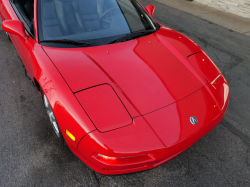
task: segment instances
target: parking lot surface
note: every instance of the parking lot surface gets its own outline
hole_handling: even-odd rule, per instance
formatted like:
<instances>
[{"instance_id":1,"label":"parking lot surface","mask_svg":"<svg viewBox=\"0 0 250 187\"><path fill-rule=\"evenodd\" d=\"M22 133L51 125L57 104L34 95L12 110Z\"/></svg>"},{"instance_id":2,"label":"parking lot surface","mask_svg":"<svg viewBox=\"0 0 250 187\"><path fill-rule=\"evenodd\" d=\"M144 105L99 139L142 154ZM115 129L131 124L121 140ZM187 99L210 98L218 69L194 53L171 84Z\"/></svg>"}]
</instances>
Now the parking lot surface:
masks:
<instances>
[{"instance_id":1,"label":"parking lot surface","mask_svg":"<svg viewBox=\"0 0 250 187\"><path fill-rule=\"evenodd\" d=\"M55 136L44 108L40 96L31 82L25 75L23 66L13 45L6 37L4 32L0 26L0 155L0 186L75 186L79 187L88 186L205 186L250 186L250 78L250 37L236 32L189 14L170 7L153 0L141 0L143 5L154 4L156 8L154 18L158 22L187 35L201 46L215 62L224 74L231 88L230 103L225 117L217 127L182 154L154 169L137 173L115 176L107 176L96 173L87 166L71 152L67 146L61 145Z\"/></svg>"}]
</instances>

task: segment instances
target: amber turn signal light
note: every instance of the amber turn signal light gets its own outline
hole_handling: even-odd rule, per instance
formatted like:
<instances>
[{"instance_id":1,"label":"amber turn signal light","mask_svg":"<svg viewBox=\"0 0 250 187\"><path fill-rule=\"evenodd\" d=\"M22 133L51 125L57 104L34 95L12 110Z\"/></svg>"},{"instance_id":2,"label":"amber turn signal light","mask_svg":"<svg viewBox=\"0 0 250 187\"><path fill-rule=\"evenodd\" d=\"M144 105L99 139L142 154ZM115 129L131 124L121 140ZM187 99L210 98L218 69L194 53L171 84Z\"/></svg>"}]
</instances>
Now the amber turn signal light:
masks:
<instances>
[{"instance_id":1,"label":"amber turn signal light","mask_svg":"<svg viewBox=\"0 0 250 187\"><path fill-rule=\"evenodd\" d=\"M75 142L75 137L67 130L66 129L66 133L70 138L71 139Z\"/></svg>"}]
</instances>

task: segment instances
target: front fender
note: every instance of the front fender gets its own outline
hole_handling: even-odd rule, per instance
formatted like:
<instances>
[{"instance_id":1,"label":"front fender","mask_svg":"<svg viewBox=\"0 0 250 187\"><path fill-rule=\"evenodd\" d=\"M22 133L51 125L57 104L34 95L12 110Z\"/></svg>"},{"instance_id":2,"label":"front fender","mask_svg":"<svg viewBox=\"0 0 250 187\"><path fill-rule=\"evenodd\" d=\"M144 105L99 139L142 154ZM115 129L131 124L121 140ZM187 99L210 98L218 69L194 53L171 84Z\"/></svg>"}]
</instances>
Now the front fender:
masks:
<instances>
[{"instance_id":1,"label":"front fender","mask_svg":"<svg viewBox=\"0 0 250 187\"><path fill-rule=\"evenodd\" d=\"M76 149L79 142L83 136L96 129L95 127L84 110L63 78L60 73L54 65L43 49L41 45L35 43L33 50L34 55L33 58L35 63L33 67L33 73L41 88L48 99L58 122L60 128L65 140L69 146ZM71 140L65 133L66 129L75 137L75 141Z\"/></svg>"}]
</instances>

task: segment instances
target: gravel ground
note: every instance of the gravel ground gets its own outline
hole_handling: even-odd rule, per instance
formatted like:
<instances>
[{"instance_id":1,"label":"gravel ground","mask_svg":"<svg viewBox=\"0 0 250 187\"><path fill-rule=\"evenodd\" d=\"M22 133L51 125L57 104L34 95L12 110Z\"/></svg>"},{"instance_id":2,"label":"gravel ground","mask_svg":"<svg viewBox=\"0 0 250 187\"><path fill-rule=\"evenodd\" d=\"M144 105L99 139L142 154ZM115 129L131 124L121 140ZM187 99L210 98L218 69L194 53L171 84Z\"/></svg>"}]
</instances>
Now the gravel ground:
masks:
<instances>
[{"instance_id":1,"label":"gravel ground","mask_svg":"<svg viewBox=\"0 0 250 187\"><path fill-rule=\"evenodd\" d=\"M53 130L46 115L41 98L32 83L25 75L23 66L13 45L6 37L4 31L0 28L0 143L0 186L75 186L79 187L88 186L205 186L250 186L250 150L250 115L249 111L250 101L250 37L233 31L194 16L172 8L153 0L141 0L143 5L153 4L157 7L154 17L158 22L181 32L193 39L208 53L222 71L229 83L231 90L230 103L226 114L223 120L218 126L189 149L168 162L154 169L137 173L115 176L104 176L93 171L75 156L67 147L60 144L53 133Z\"/></svg>"}]
</instances>

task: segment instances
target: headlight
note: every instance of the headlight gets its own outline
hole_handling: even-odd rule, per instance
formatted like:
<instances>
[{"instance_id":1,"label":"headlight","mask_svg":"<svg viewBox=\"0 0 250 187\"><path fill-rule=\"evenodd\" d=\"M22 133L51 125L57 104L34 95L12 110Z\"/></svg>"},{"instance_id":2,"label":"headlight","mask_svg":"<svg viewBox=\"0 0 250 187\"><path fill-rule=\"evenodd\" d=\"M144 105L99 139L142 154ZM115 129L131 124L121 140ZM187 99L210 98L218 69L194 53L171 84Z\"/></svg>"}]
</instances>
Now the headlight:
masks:
<instances>
[{"instance_id":1,"label":"headlight","mask_svg":"<svg viewBox=\"0 0 250 187\"><path fill-rule=\"evenodd\" d=\"M115 92L110 85L106 84L105 84L94 87L93 87L77 93L75 95L86 112L89 116L96 127L100 132L105 132L126 126L132 124L133 121L132 118L123 104L116 93Z\"/></svg>"},{"instance_id":2,"label":"headlight","mask_svg":"<svg viewBox=\"0 0 250 187\"><path fill-rule=\"evenodd\" d=\"M217 66L215 64L210 58L203 50L202 52L194 54L189 57L188 56L188 60L198 68L201 72L208 80L211 84L213 84L217 81L218 81L221 76L221 73Z\"/></svg>"}]
</instances>

